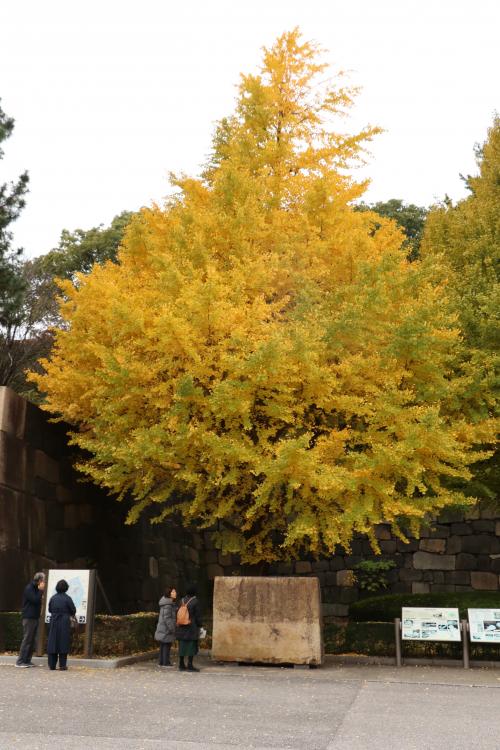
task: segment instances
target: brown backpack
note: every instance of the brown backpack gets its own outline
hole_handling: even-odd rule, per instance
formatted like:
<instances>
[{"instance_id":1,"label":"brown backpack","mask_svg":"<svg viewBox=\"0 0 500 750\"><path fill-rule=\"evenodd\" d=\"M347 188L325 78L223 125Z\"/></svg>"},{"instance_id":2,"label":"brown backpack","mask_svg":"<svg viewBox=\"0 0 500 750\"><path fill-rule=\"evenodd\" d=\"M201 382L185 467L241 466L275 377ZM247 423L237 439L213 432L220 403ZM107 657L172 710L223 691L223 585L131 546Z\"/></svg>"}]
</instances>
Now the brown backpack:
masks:
<instances>
[{"instance_id":1,"label":"brown backpack","mask_svg":"<svg viewBox=\"0 0 500 750\"><path fill-rule=\"evenodd\" d=\"M191 620L190 615L188 608L188 604L192 601L194 597L191 598L181 604L177 612L176 618L176 622L178 626L188 625L191 624Z\"/></svg>"}]
</instances>

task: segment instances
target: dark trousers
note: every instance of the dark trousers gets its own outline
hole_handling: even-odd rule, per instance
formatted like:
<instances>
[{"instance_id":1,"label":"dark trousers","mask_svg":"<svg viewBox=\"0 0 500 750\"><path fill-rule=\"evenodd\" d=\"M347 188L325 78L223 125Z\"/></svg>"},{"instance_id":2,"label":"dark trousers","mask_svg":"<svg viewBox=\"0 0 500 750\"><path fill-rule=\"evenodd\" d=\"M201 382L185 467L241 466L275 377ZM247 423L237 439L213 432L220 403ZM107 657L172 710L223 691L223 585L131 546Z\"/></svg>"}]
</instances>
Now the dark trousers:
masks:
<instances>
[{"instance_id":1,"label":"dark trousers","mask_svg":"<svg viewBox=\"0 0 500 750\"><path fill-rule=\"evenodd\" d=\"M31 662L32 656L35 649L36 639L39 619L22 619L23 637L18 658L16 664L27 664Z\"/></svg>"},{"instance_id":2,"label":"dark trousers","mask_svg":"<svg viewBox=\"0 0 500 750\"><path fill-rule=\"evenodd\" d=\"M159 665L162 666L170 665L170 659L171 643L160 643Z\"/></svg>"},{"instance_id":3,"label":"dark trousers","mask_svg":"<svg viewBox=\"0 0 500 750\"><path fill-rule=\"evenodd\" d=\"M48 665L51 670L55 670L57 665L58 660L59 658L59 665L60 669L65 669L67 665L67 653L48 653Z\"/></svg>"}]
</instances>

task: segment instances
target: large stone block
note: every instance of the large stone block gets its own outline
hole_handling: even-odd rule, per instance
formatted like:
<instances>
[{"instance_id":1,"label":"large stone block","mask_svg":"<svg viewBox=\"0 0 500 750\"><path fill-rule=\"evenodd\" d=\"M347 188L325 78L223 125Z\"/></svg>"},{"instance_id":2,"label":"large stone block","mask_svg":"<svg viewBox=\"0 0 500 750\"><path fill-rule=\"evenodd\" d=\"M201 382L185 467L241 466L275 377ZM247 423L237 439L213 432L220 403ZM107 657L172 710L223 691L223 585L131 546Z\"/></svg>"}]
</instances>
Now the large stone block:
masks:
<instances>
[{"instance_id":1,"label":"large stone block","mask_svg":"<svg viewBox=\"0 0 500 750\"><path fill-rule=\"evenodd\" d=\"M346 570L341 570L337 572L337 586L345 586L349 587L354 586L355 582L355 576L354 571L345 569Z\"/></svg>"},{"instance_id":2,"label":"large stone block","mask_svg":"<svg viewBox=\"0 0 500 750\"><path fill-rule=\"evenodd\" d=\"M28 484L31 478L31 464L29 452L26 445L20 440L8 432L0 431L0 484L22 491L28 489Z\"/></svg>"},{"instance_id":3,"label":"large stone block","mask_svg":"<svg viewBox=\"0 0 500 750\"><path fill-rule=\"evenodd\" d=\"M300 575L305 573L309 573L313 571L312 570L311 562L307 561L297 561L295 564L295 572Z\"/></svg>"},{"instance_id":4,"label":"large stone block","mask_svg":"<svg viewBox=\"0 0 500 750\"><path fill-rule=\"evenodd\" d=\"M318 665L322 663L323 655L320 590L318 581L315 577L300 578L268 577L217 577L214 584L212 657L216 660L250 662L307 664Z\"/></svg>"},{"instance_id":5,"label":"large stone block","mask_svg":"<svg viewBox=\"0 0 500 750\"><path fill-rule=\"evenodd\" d=\"M449 584L463 585L466 586L470 585L470 572L465 570L454 570L456 571L445 572L445 582Z\"/></svg>"},{"instance_id":6,"label":"large stone block","mask_svg":"<svg viewBox=\"0 0 500 750\"><path fill-rule=\"evenodd\" d=\"M462 538L462 551L474 554L494 554L500 552L500 539L496 536L485 534L474 535Z\"/></svg>"},{"instance_id":7,"label":"large stone block","mask_svg":"<svg viewBox=\"0 0 500 750\"><path fill-rule=\"evenodd\" d=\"M456 555L456 570L475 570L477 567L477 560L475 556L471 554L467 553L461 553Z\"/></svg>"},{"instance_id":8,"label":"large stone block","mask_svg":"<svg viewBox=\"0 0 500 750\"><path fill-rule=\"evenodd\" d=\"M462 548L462 536L457 535L453 535L447 539L446 546L446 550L447 554L456 554L461 552Z\"/></svg>"},{"instance_id":9,"label":"large stone block","mask_svg":"<svg viewBox=\"0 0 500 750\"><path fill-rule=\"evenodd\" d=\"M499 582L497 573L474 571L471 574L471 584L473 589L482 590L498 590L498 584Z\"/></svg>"},{"instance_id":10,"label":"large stone block","mask_svg":"<svg viewBox=\"0 0 500 750\"><path fill-rule=\"evenodd\" d=\"M5 386L0 386L0 430L22 440L24 438L26 409L26 400L21 397L11 389Z\"/></svg>"},{"instance_id":11,"label":"large stone block","mask_svg":"<svg viewBox=\"0 0 500 750\"><path fill-rule=\"evenodd\" d=\"M423 577L422 570L417 570L410 568L403 568L399 570L399 580L407 582L421 581Z\"/></svg>"},{"instance_id":12,"label":"large stone block","mask_svg":"<svg viewBox=\"0 0 500 750\"><path fill-rule=\"evenodd\" d=\"M34 473L36 477L39 477L53 484L57 484L59 480L59 465L57 461L47 455L47 454L40 450L34 450Z\"/></svg>"},{"instance_id":13,"label":"large stone block","mask_svg":"<svg viewBox=\"0 0 500 750\"><path fill-rule=\"evenodd\" d=\"M429 538L427 539L422 539L420 542L420 549L426 552L435 553L439 554L445 552L446 544L446 540L442 538Z\"/></svg>"},{"instance_id":14,"label":"large stone block","mask_svg":"<svg viewBox=\"0 0 500 750\"><path fill-rule=\"evenodd\" d=\"M413 554L413 567L418 570L455 570L455 557L452 555L444 555L434 554L423 551L419 551Z\"/></svg>"},{"instance_id":15,"label":"large stone block","mask_svg":"<svg viewBox=\"0 0 500 750\"><path fill-rule=\"evenodd\" d=\"M451 523L451 535L457 535L464 536L472 534L472 528L470 523L461 522Z\"/></svg>"},{"instance_id":16,"label":"large stone block","mask_svg":"<svg viewBox=\"0 0 500 750\"><path fill-rule=\"evenodd\" d=\"M472 521L472 526L475 532L491 533L495 533L495 520L488 520L483 518L480 520L476 520Z\"/></svg>"},{"instance_id":17,"label":"large stone block","mask_svg":"<svg viewBox=\"0 0 500 750\"><path fill-rule=\"evenodd\" d=\"M413 582L412 585L412 593L416 594L429 593L430 589L430 585L429 583L419 582Z\"/></svg>"},{"instance_id":18,"label":"large stone block","mask_svg":"<svg viewBox=\"0 0 500 750\"><path fill-rule=\"evenodd\" d=\"M448 537L450 535L450 531L449 527L441 524L435 524L430 531L430 537L433 538L439 538L439 539Z\"/></svg>"}]
</instances>

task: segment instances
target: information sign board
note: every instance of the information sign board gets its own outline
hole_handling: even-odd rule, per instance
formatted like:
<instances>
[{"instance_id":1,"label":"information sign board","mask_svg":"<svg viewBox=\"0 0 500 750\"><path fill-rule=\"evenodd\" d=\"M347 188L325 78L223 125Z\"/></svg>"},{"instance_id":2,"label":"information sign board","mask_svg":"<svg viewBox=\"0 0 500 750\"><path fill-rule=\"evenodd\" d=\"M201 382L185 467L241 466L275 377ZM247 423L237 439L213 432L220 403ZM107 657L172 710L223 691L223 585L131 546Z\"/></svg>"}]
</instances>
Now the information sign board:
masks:
<instances>
[{"instance_id":1,"label":"information sign board","mask_svg":"<svg viewBox=\"0 0 500 750\"><path fill-rule=\"evenodd\" d=\"M50 615L48 608L50 599L56 592L55 588L58 581L62 579L66 580L69 585L68 595L72 598L76 608L76 618L79 624L86 624L88 616L89 582L89 570L75 570L51 569L48 571L47 592L45 610L45 623L50 623Z\"/></svg>"},{"instance_id":2,"label":"information sign board","mask_svg":"<svg viewBox=\"0 0 500 750\"><path fill-rule=\"evenodd\" d=\"M468 614L470 637L471 642L492 643L500 643L500 608L495 609L468 609Z\"/></svg>"},{"instance_id":3,"label":"information sign board","mask_svg":"<svg viewBox=\"0 0 500 750\"><path fill-rule=\"evenodd\" d=\"M428 608L402 607L402 640L433 641L455 641L460 642L461 638L458 608Z\"/></svg>"}]
</instances>

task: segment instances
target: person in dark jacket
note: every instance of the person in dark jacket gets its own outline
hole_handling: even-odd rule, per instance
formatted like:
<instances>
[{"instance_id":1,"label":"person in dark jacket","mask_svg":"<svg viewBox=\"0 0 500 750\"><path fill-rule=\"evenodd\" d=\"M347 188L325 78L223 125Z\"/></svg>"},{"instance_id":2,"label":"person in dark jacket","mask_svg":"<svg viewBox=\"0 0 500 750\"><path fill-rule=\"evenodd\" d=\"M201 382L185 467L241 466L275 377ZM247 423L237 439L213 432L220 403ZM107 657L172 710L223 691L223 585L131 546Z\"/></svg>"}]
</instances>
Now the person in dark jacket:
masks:
<instances>
[{"instance_id":1,"label":"person in dark jacket","mask_svg":"<svg viewBox=\"0 0 500 750\"><path fill-rule=\"evenodd\" d=\"M168 587L165 591L165 595L160 598L159 603L160 610L158 622L154 638L160 645L159 666L164 667L168 667L172 666L170 659L170 652L172 643L175 639L176 619L176 608L175 601L177 594L175 588Z\"/></svg>"},{"instance_id":2,"label":"person in dark jacket","mask_svg":"<svg viewBox=\"0 0 500 750\"><path fill-rule=\"evenodd\" d=\"M67 656L70 649L71 639L71 617L75 617L76 609L74 603L70 596L66 593L69 587L67 582L63 579L56 584L56 593L51 598L49 602L49 612L51 616L47 648L49 669L55 670L59 658L59 670L67 670Z\"/></svg>"},{"instance_id":3,"label":"person in dark jacket","mask_svg":"<svg viewBox=\"0 0 500 750\"><path fill-rule=\"evenodd\" d=\"M37 572L34 576L33 580L26 586L23 593L22 608L22 618L23 636L18 658L16 662L16 667L26 668L37 666L32 661L32 657L35 647L37 633L41 609L42 598L45 585L45 574L42 572Z\"/></svg>"},{"instance_id":4,"label":"person in dark jacket","mask_svg":"<svg viewBox=\"0 0 500 750\"><path fill-rule=\"evenodd\" d=\"M179 670L186 670L185 657L188 657L188 662L187 671L196 672L201 671L193 665L193 658L198 652L198 648L199 632L202 625L200 605L196 596L196 585L191 585L186 587L186 594L181 601L177 617L176 637L179 642ZM186 605L189 615L190 624L179 624L179 617L182 612L182 605Z\"/></svg>"}]
</instances>

